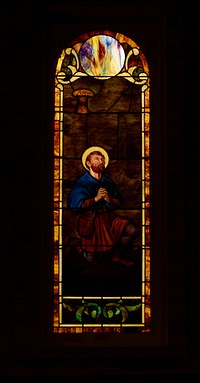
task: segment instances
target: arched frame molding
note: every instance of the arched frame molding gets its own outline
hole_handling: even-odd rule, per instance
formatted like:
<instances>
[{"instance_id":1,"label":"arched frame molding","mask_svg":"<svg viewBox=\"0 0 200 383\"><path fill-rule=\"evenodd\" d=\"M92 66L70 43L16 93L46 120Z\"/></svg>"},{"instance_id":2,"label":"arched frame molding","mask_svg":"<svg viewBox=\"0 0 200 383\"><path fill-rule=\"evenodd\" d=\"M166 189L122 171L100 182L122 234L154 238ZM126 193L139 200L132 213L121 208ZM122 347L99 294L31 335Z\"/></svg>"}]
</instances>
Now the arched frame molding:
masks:
<instances>
[{"instance_id":1,"label":"arched frame molding","mask_svg":"<svg viewBox=\"0 0 200 383\"><path fill-rule=\"evenodd\" d=\"M168 146L170 146L166 131L166 101L170 106L172 101L166 100L168 89L173 88L172 80L168 81L166 87L165 66L166 43L165 14L162 9L148 7L142 8L143 18L138 19L133 23L131 16L127 13L127 24L123 24L118 16L118 30L123 31L123 35L130 36L142 46L151 69L151 143L150 147L151 157L151 199L154 213L151 218L152 229L151 234L152 254L151 265L153 272L151 276L152 296L152 329L150 333L132 334L123 334L119 337L114 334L109 334L109 338L102 336L104 348L112 346L116 347L116 355L129 355L130 347L134 356L149 356L149 345L151 349L151 355L157 355L158 350L163 355L172 351L175 340L182 345L180 349L184 351L183 322L179 323L179 327L172 331L173 326L168 330L168 322L178 308L184 317L184 306L181 302L181 285L173 286L173 293L179 300L168 299L169 295L172 296L172 284L167 284L168 258L173 259L173 269L170 268L170 274L174 276L177 270L184 266L174 256L175 250L167 239L170 235L168 229L167 208L171 198L167 194L167 175L171 178L167 165L171 171L172 166L167 159ZM47 274L46 270L52 270L53 258L53 232L51 239L49 235L53 226L52 211L53 191L52 187L53 183L52 174L54 166L52 151L54 140L52 133L54 129L54 111L52 107L54 103L55 69L58 58L66 45L66 30L68 34L68 42L73 41L75 29L77 36L82 34L85 30L95 30L97 25L91 25L88 19L88 26L81 22L72 24L66 24L65 17L59 13L63 23L53 23L49 13L38 34L38 41L41 41L41 33L44 40L41 46L41 55L44 55L44 72L42 76L45 91L41 93L39 88L37 101L38 109L46 110L42 121L37 125L43 135L42 143L46 153L42 181L47 192L44 201L44 209L45 215L48 219L45 224L42 242L46 252L42 253L42 278L45 286L41 298L41 317L44 324L42 334L42 341L48 353L52 354L51 347L56 345L57 355L63 355L61 344L66 346L66 355L69 355L70 349L74 344L72 337L67 334L53 333L53 277L53 273ZM89 350L90 346L99 348L100 344L94 334L80 334L76 340L76 346L81 346L90 354ZM100 17L96 20L101 26L101 30L116 30L116 25L110 25L109 17L113 14L111 9L102 21ZM171 120L170 130L176 124ZM41 258L38 258L38 268L41 264ZM176 220L170 223L175 225ZM40 72L37 77L41 79ZM171 252L167 251L170 246ZM161 343L165 348L160 347ZM178 66L178 62L173 64Z\"/></svg>"}]
</instances>

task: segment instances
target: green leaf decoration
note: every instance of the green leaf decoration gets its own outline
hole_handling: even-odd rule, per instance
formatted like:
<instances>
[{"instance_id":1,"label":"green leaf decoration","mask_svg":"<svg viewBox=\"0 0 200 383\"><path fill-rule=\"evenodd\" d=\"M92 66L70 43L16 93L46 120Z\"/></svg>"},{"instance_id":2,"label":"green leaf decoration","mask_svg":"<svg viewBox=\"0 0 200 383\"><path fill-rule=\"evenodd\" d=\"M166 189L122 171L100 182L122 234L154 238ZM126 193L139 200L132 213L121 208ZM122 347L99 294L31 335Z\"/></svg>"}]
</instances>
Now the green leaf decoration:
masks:
<instances>
[{"instance_id":1,"label":"green leaf decoration","mask_svg":"<svg viewBox=\"0 0 200 383\"><path fill-rule=\"evenodd\" d=\"M132 312L137 310L141 307L141 303L140 303L136 305L123 305L123 301L121 299L117 302L111 302L106 304L103 308L102 310L101 306L97 303L93 302L87 302L83 300L82 301L82 305L77 308L76 313L76 318L79 322L83 323L83 315L85 315L92 318L92 319L96 320L103 314L104 318L110 319L119 317L120 319L120 313L121 315L121 320L123 324L127 319L129 315L129 312ZM74 307L65 303L63 303L63 307L67 310L71 312L75 311Z\"/></svg>"},{"instance_id":2,"label":"green leaf decoration","mask_svg":"<svg viewBox=\"0 0 200 383\"><path fill-rule=\"evenodd\" d=\"M81 323L82 321L82 315L85 307L83 306L85 305L81 306L80 306L76 312L76 319L80 321Z\"/></svg>"},{"instance_id":3,"label":"green leaf decoration","mask_svg":"<svg viewBox=\"0 0 200 383\"><path fill-rule=\"evenodd\" d=\"M72 312L73 310L74 312L74 308L72 306L68 305L65 303L63 303L63 307L67 310Z\"/></svg>"},{"instance_id":4,"label":"green leaf decoration","mask_svg":"<svg viewBox=\"0 0 200 383\"><path fill-rule=\"evenodd\" d=\"M91 303L93 302L86 303L88 302L82 301L83 305L79 307L77 311L76 312L76 319L80 321L81 322L83 322L83 314L85 314L92 317L94 319L95 319L99 318L102 312L101 307L96 303Z\"/></svg>"},{"instance_id":5,"label":"green leaf decoration","mask_svg":"<svg viewBox=\"0 0 200 383\"><path fill-rule=\"evenodd\" d=\"M121 307L119 308L121 312L122 316L122 323L124 323L128 317L128 313L127 309L123 306L119 306Z\"/></svg>"},{"instance_id":6,"label":"green leaf decoration","mask_svg":"<svg viewBox=\"0 0 200 383\"><path fill-rule=\"evenodd\" d=\"M141 303L137 304L139 305L129 306L125 306L126 308L129 312L134 311L140 308L141 307Z\"/></svg>"}]
</instances>

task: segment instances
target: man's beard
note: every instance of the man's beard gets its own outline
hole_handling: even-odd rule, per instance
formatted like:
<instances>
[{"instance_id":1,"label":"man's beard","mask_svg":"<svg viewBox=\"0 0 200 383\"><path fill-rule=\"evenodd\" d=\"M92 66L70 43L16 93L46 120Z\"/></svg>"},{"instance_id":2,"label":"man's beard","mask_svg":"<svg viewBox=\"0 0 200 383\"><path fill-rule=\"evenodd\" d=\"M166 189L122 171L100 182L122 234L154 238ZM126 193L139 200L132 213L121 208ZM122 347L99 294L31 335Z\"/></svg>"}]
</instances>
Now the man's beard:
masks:
<instances>
[{"instance_id":1,"label":"man's beard","mask_svg":"<svg viewBox=\"0 0 200 383\"><path fill-rule=\"evenodd\" d=\"M92 165L91 168L95 173L100 173L100 174L104 172L105 170L105 166L101 164L102 165L95 166L97 165Z\"/></svg>"}]
</instances>

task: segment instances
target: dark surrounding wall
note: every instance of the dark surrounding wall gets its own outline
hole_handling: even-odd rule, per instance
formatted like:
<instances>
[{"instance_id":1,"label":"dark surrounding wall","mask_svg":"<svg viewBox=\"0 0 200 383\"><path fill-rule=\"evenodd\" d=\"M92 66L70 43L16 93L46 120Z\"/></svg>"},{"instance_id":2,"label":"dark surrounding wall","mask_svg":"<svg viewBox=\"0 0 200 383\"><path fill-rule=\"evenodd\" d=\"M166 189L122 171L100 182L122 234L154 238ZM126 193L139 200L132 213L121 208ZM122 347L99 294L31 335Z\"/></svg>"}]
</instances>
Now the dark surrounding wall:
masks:
<instances>
[{"instance_id":1,"label":"dark surrounding wall","mask_svg":"<svg viewBox=\"0 0 200 383\"><path fill-rule=\"evenodd\" d=\"M78 2L79 8L72 2L43 0L38 4L28 0L18 0L1 5L1 135L0 139L1 155L1 286L0 367L1 381L14 381L19 377L21 381L36 381L47 378L51 381L65 380L77 381L83 376L91 379L114 377L119 381L124 373L127 378L152 379L156 382L165 377L186 377L191 382L199 378L200 337L199 328L199 194L199 171L198 98L199 77L197 56L199 29L196 6L192 0L188 8L179 1L143 2L135 13L135 2L124 1L122 9L116 4L102 2L88 3ZM46 63L54 64L55 56L51 56L48 37L55 48L58 37L61 45L66 38L63 31L67 26L69 41L74 37L73 28L77 29L77 35L98 23L99 27L112 24L126 31L135 29L136 36L135 40L139 42L141 18L146 40L146 48L148 52L153 48L152 33L153 13L155 19L159 8L163 6L165 39L159 41L159 50L164 49L164 61L160 66L165 77L165 123L157 133L163 144L156 152L163 160L162 166L153 161L152 165L158 172L158 179L162 179L161 191L167 206L160 206L162 199L158 199L156 210L165 214L152 224L166 221L164 240L167 245L165 264L168 270L165 283L165 298L167 302L167 312L161 310L161 315L166 316L169 347L163 355L163 344L152 352L153 358L144 350L144 357L134 358L130 353L118 360L119 351L115 347L94 349L85 359L81 349L72 348L69 355L63 347L57 356L57 348L48 347L44 335L45 322L48 297L43 292L52 287L48 277L52 270L48 255L51 251L51 175L52 164L49 149L52 145L52 137L48 129L51 124L52 114L50 107L51 95L47 97L46 83L53 84L50 73L44 72ZM154 98L152 108L156 108L158 98ZM55 20L60 27L56 31L53 26ZM166 173L164 177L161 173L162 168Z\"/></svg>"}]
</instances>

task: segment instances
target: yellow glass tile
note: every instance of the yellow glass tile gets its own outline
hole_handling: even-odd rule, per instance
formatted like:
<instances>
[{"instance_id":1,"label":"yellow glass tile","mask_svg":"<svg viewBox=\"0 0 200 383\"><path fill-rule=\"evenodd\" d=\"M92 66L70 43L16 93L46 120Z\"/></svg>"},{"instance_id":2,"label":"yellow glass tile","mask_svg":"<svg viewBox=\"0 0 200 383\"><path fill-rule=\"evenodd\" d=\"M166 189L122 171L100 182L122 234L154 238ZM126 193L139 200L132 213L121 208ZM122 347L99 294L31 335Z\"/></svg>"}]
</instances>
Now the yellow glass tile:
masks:
<instances>
[{"instance_id":1,"label":"yellow glass tile","mask_svg":"<svg viewBox=\"0 0 200 383\"><path fill-rule=\"evenodd\" d=\"M149 281L150 279L150 259L147 259L146 257L146 263L145 261L146 265L146 281Z\"/></svg>"},{"instance_id":2,"label":"yellow glass tile","mask_svg":"<svg viewBox=\"0 0 200 383\"><path fill-rule=\"evenodd\" d=\"M150 123L150 115L147 110L147 108L145 108L145 123L148 124ZM145 93L145 97L146 99L146 95Z\"/></svg>"},{"instance_id":3,"label":"yellow glass tile","mask_svg":"<svg viewBox=\"0 0 200 383\"><path fill-rule=\"evenodd\" d=\"M54 243L56 244L58 241L58 226L54 226Z\"/></svg>"},{"instance_id":4,"label":"yellow glass tile","mask_svg":"<svg viewBox=\"0 0 200 383\"><path fill-rule=\"evenodd\" d=\"M145 201L148 201L150 198L150 181L145 181Z\"/></svg>"},{"instance_id":5,"label":"yellow glass tile","mask_svg":"<svg viewBox=\"0 0 200 383\"><path fill-rule=\"evenodd\" d=\"M149 110L150 104L150 87L148 87L145 91L145 108L146 112L150 112L150 108Z\"/></svg>"},{"instance_id":6,"label":"yellow glass tile","mask_svg":"<svg viewBox=\"0 0 200 383\"><path fill-rule=\"evenodd\" d=\"M63 50L59 59L58 60L56 70L56 74L60 72L61 71L62 63L65 57L65 50Z\"/></svg>"},{"instance_id":7,"label":"yellow glass tile","mask_svg":"<svg viewBox=\"0 0 200 383\"><path fill-rule=\"evenodd\" d=\"M56 121L59 120L60 116L60 112L55 112L55 119Z\"/></svg>"},{"instance_id":8,"label":"yellow glass tile","mask_svg":"<svg viewBox=\"0 0 200 383\"><path fill-rule=\"evenodd\" d=\"M148 180L150 179L150 160L145 160L145 179Z\"/></svg>"},{"instance_id":9,"label":"yellow glass tile","mask_svg":"<svg viewBox=\"0 0 200 383\"><path fill-rule=\"evenodd\" d=\"M145 289L146 296L150 296L150 282L146 282Z\"/></svg>"},{"instance_id":10,"label":"yellow glass tile","mask_svg":"<svg viewBox=\"0 0 200 383\"><path fill-rule=\"evenodd\" d=\"M148 247L146 250L146 260L149 261L150 261L150 250Z\"/></svg>"},{"instance_id":11,"label":"yellow glass tile","mask_svg":"<svg viewBox=\"0 0 200 383\"><path fill-rule=\"evenodd\" d=\"M150 122L145 122L145 125L144 130L147 132L149 132L150 128ZM146 116L146 115L145 114L145 116Z\"/></svg>"},{"instance_id":12,"label":"yellow glass tile","mask_svg":"<svg viewBox=\"0 0 200 383\"><path fill-rule=\"evenodd\" d=\"M58 263L55 263L54 261L54 275L57 275L58 273L59 268L58 267Z\"/></svg>"},{"instance_id":13,"label":"yellow glass tile","mask_svg":"<svg viewBox=\"0 0 200 383\"><path fill-rule=\"evenodd\" d=\"M54 177L55 179L59 179L59 171L60 159L55 158L54 161Z\"/></svg>"},{"instance_id":14,"label":"yellow glass tile","mask_svg":"<svg viewBox=\"0 0 200 383\"><path fill-rule=\"evenodd\" d=\"M55 87L55 107L59 107L60 105L60 89L57 87Z\"/></svg>"},{"instance_id":15,"label":"yellow glass tile","mask_svg":"<svg viewBox=\"0 0 200 383\"><path fill-rule=\"evenodd\" d=\"M149 144L150 140L149 132L145 132L145 140L144 138L145 142L145 151L144 155L145 157L149 157L150 155L150 148Z\"/></svg>"},{"instance_id":16,"label":"yellow glass tile","mask_svg":"<svg viewBox=\"0 0 200 383\"><path fill-rule=\"evenodd\" d=\"M59 132L54 132L54 154L55 156L59 156Z\"/></svg>"},{"instance_id":17,"label":"yellow glass tile","mask_svg":"<svg viewBox=\"0 0 200 383\"><path fill-rule=\"evenodd\" d=\"M59 181L56 181L55 179L54 184L54 200L57 201L59 200Z\"/></svg>"},{"instance_id":18,"label":"yellow glass tile","mask_svg":"<svg viewBox=\"0 0 200 383\"><path fill-rule=\"evenodd\" d=\"M145 244L148 245L150 244L150 228L151 227L147 226L145 228Z\"/></svg>"}]
</instances>

